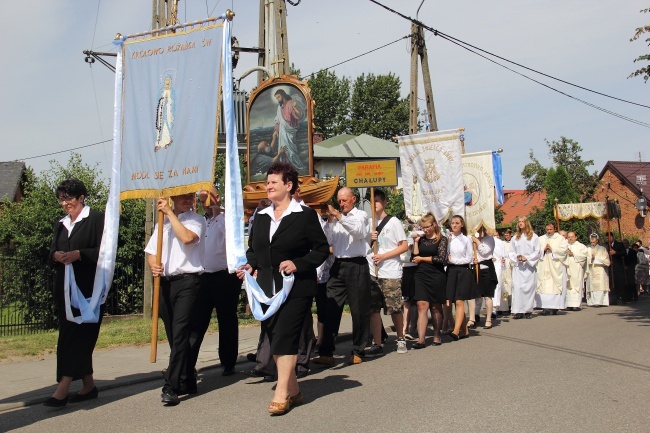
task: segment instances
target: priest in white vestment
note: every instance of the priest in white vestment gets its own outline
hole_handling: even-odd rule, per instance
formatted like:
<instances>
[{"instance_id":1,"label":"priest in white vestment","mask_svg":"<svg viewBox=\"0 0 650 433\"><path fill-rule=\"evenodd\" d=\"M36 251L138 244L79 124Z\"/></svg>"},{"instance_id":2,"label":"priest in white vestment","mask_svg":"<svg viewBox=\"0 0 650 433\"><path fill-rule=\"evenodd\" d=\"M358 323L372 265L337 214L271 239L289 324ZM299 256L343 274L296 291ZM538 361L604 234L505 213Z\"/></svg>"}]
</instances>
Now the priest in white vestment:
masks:
<instances>
[{"instance_id":1,"label":"priest in white vestment","mask_svg":"<svg viewBox=\"0 0 650 433\"><path fill-rule=\"evenodd\" d=\"M590 236L590 245L588 249L587 264L587 292L586 297L588 306L609 306L609 277L607 271L610 265L610 257L605 247L598 245L599 237L595 233Z\"/></svg>"},{"instance_id":2,"label":"priest in white vestment","mask_svg":"<svg viewBox=\"0 0 650 433\"><path fill-rule=\"evenodd\" d=\"M540 247L542 256L537 266L537 273L538 280L535 299L537 308L543 308L542 315L557 314L558 310L565 308L566 288L566 282L567 278L565 262L567 257L568 243L566 239L558 233L555 232L554 224L550 223L546 225L546 235L539 237Z\"/></svg>"},{"instance_id":3,"label":"priest in white vestment","mask_svg":"<svg viewBox=\"0 0 650 433\"><path fill-rule=\"evenodd\" d=\"M535 304L535 296L537 271L536 267L541 255L540 245L538 237L533 231L529 221L526 217L519 217L517 225L517 233L510 243L511 247L509 257L513 267L512 276L513 283L512 298L512 306L511 310L514 315L514 319L528 318L532 318L532 314Z\"/></svg>"},{"instance_id":4,"label":"priest in white vestment","mask_svg":"<svg viewBox=\"0 0 650 433\"><path fill-rule=\"evenodd\" d=\"M586 246L578 241L575 232L569 232L567 236L568 244L567 258L566 262L567 266L567 283L566 306L569 311L579 311L582 302L584 282L588 251Z\"/></svg>"}]
</instances>

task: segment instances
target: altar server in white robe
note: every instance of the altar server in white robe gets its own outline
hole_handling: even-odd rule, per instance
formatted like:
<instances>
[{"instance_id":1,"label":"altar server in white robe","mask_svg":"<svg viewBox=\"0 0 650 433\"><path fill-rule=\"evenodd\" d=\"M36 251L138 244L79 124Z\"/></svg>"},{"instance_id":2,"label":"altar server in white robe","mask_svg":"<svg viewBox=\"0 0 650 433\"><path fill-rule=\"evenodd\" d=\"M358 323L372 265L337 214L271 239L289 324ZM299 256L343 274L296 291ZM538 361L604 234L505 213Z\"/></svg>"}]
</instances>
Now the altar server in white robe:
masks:
<instances>
[{"instance_id":1,"label":"altar server in white robe","mask_svg":"<svg viewBox=\"0 0 650 433\"><path fill-rule=\"evenodd\" d=\"M501 276L502 280L501 295L501 301L498 310L504 314L508 314L510 310L512 289L512 263L509 258L511 247L512 231L508 228L504 233L504 237L503 244L505 252L502 261L502 272Z\"/></svg>"},{"instance_id":2,"label":"altar server in white robe","mask_svg":"<svg viewBox=\"0 0 650 433\"><path fill-rule=\"evenodd\" d=\"M588 249L587 264L587 306L609 306L609 277L607 271L610 264L610 257L605 247L598 245L599 237L596 233L590 234L590 245Z\"/></svg>"},{"instance_id":3,"label":"altar server in white robe","mask_svg":"<svg viewBox=\"0 0 650 433\"><path fill-rule=\"evenodd\" d=\"M503 289L503 274L505 273L504 268L505 268L504 263L507 256L505 244L500 238L498 232L495 231L493 235L495 246L493 256L494 266L498 281L493 299L493 305L495 313L500 308Z\"/></svg>"},{"instance_id":4,"label":"altar server in white robe","mask_svg":"<svg viewBox=\"0 0 650 433\"><path fill-rule=\"evenodd\" d=\"M567 278L565 262L567 258L568 242L563 236L556 232L554 224L548 223L546 226L546 235L540 237L540 247L542 256L537 266L538 280L535 299L537 307L543 309L541 315L557 314L558 310L565 308L566 300L566 288Z\"/></svg>"},{"instance_id":5,"label":"altar server in white robe","mask_svg":"<svg viewBox=\"0 0 650 433\"><path fill-rule=\"evenodd\" d=\"M532 313L535 303L535 296L537 271L536 267L541 255L539 239L537 235L533 232L531 225L527 217L519 217L517 225L517 233L510 243L511 247L509 255L510 260L513 266L512 277L513 282L512 301L512 307L511 309L515 319L527 318L528 319L532 318Z\"/></svg>"},{"instance_id":6,"label":"altar server in white robe","mask_svg":"<svg viewBox=\"0 0 650 433\"><path fill-rule=\"evenodd\" d=\"M582 302L584 282L588 251L586 246L578 241L575 232L569 232L567 236L568 243L567 260L567 283L566 306L569 311L579 311Z\"/></svg>"}]
</instances>

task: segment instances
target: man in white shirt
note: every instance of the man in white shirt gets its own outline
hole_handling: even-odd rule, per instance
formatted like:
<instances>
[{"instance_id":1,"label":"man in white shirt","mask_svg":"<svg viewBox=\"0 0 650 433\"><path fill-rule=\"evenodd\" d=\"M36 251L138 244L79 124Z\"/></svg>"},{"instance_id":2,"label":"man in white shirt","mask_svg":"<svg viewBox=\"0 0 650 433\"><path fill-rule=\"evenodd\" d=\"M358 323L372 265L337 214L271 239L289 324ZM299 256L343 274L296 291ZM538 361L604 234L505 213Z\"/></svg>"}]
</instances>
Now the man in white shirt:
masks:
<instances>
[{"instance_id":1,"label":"man in white shirt","mask_svg":"<svg viewBox=\"0 0 650 433\"><path fill-rule=\"evenodd\" d=\"M539 237L541 256L540 260L537 265L538 282L535 297L536 306L543 309L540 315L557 314L558 310L565 308L566 286L566 269L565 262L567 257L568 245L567 240L555 231L554 224L548 223L546 226L546 235Z\"/></svg>"},{"instance_id":2,"label":"man in white shirt","mask_svg":"<svg viewBox=\"0 0 650 433\"><path fill-rule=\"evenodd\" d=\"M209 326L213 309L216 309L219 333L219 344L218 348L219 358L223 368L222 375L227 376L234 374L234 368L238 355L238 327L237 306L241 290L241 282L235 273L229 274L227 265L225 233L225 221L221 206L220 197L216 188L212 187L209 191L199 191L199 198L206 213L205 252L203 265L205 270L201 276L201 286L195 306L190 342L192 353L191 365L195 368L203 338Z\"/></svg>"},{"instance_id":3,"label":"man in white shirt","mask_svg":"<svg viewBox=\"0 0 650 433\"><path fill-rule=\"evenodd\" d=\"M190 338L191 322L196 299L200 288L199 274L203 272L204 250L204 239L206 228L205 219L193 211L196 196L192 193L170 197L175 207L171 209L166 198L160 197L157 201L157 210L163 213L165 217L163 228L163 241L160 265L158 265L156 245L157 239L158 223L154 229L154 233L144 251L149 254L148 262L154 277L160 277L160 316L163 320L171 349L168 367L165 373L165 384L161 393L162 402L169 405L179 404L178 394L196 393L196 381L191 360Z\"/></svg>"},{"instance_id":4,"label":"man in white shirt","mask_svg":"<svg viewBox=\"0 0 650 433\"><path fill-rule=\"evenodd\" d=\"M368 260L371 282L371 310L370 323L372 335L375 343L366 353L367 357L379 356L383 354L381 331L383 327L380 312L383 306L384 314L390 314L397 333L397 353L407 353L406 343L403 332L402 294L401 288L402 267L399 256L409 248L402 224L398 219L387 214L385 208L387 203L385 193L380 190L375 190L374 195L375 220L378 228L371 234L372 248L368 256ZM373 253L376 247L377 253Z\"/></svg>"},{"instance_id":5,"label":"man in white shirt","mask_svg":"<svg viewBox=\"0 0 650 433\"><path fill-rule=\"evenodd\" d=\"M313 359L313 363L331 366L335 364L334 356L334 340L339 327L344 304L348 300L353 324L353 351L348 364L360 364L365 356L365 347L370 331L370 275L366 258L369 250L370 220L364 211L355 208L356 197L350 188L344 187L337 194L340 210L328 205L328 222L335 261L330 271L330 278L327 283L327 309L323 342L319 350L319 357Z\"/></svg>"}]
</instances>

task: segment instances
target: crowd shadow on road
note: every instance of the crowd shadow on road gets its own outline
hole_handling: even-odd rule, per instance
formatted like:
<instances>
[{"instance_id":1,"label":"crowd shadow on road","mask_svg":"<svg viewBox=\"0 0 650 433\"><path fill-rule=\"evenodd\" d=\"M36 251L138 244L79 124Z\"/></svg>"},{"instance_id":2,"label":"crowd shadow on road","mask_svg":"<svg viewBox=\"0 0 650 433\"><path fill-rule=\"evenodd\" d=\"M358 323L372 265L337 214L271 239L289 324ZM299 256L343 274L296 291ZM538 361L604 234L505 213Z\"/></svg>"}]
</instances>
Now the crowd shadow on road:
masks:
<instances>
[{"instance_id":1,"label":"crowd shadow on road","mask_svg":"<svg viewBox=\"0 0 650 433\"><path fill-rule=\"evenodd\" d=\"M642 295L638 301L631 302L621 305L602 308L599 314L604 315L611 315L619 317L625 320L638 323L642 326L650 326L650 297L646 295Z\"/></svg>"},{"instance_id":2,"label":"crowd shadow on road","mask_svg":"<svg viewBox=\"0 0 650 433\"><path fill-rule=\"evenodd\" d=\"M322 378L313 378L301 380L300 385L301 391L305 397L305 403L308 404L328 395L342 392L346 390L362 386L362 383L357 380L352 380L346 375L333 375Z\"/></svg>"}]
</instances>

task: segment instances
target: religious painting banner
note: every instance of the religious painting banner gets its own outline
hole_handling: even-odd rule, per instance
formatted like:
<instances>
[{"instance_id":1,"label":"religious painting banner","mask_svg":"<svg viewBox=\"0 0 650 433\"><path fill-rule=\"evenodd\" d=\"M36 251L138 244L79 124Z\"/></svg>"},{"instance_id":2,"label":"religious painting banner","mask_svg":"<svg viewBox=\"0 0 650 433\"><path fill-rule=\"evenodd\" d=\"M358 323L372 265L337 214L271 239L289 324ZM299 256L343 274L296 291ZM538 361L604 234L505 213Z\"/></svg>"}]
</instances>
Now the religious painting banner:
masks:
<instances>
[{"instance_id":1,"label":"religious painting banner","mask_svg":"<svg viewBox=\"0 0 650 433\"><path fill-rule=\"evenodd\" d=\"M463 190L463 178L459 175L462 171L460 129L452 129L398 137L405 208L406 216L415 221L428 212L432 212L439 224L444 222L453 215L464 213Z\"/></svg>"},{"instance_id":2,"label":"religious painting banner","mask_svg":"<svg viewBox=\"0 0 650 433\"><path fill-rule=\"evenodd\" d=\"M122 184L121 199L178 195L209 187L213 183L218 121L219 83L223 32L222 23L190 27L166 35L129 39L123 43L124 68L123 105Z\"/></svg>"},{"instance_id":3,"label":"religious painting banner","mask_svg":"<svg viewBox=\"0 0 650 433\"><path fill-rule=\"evenodd\" d=\"M463 169L464 197L466 227L469 233L475 233L481 226L485 227L488 231L495 230L494 206L495 198L495 187L493 165L493 154L491 150L485 152L471 153L462 155Z\"/></svg>"},{"instance_id":4,"label":"religious painting banner","mask_svg":"<svg viewBox=\"0 0 650 433\"><path fill-rule=\"evenodd\" d=\"M607 211L605 202L592 202L590 203L580 203L558 204L555 211L555 217L563 221L567 221L572 219L599 218L607 218Z\"/></svg>"}]
</instances>

